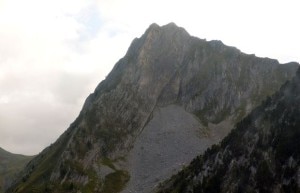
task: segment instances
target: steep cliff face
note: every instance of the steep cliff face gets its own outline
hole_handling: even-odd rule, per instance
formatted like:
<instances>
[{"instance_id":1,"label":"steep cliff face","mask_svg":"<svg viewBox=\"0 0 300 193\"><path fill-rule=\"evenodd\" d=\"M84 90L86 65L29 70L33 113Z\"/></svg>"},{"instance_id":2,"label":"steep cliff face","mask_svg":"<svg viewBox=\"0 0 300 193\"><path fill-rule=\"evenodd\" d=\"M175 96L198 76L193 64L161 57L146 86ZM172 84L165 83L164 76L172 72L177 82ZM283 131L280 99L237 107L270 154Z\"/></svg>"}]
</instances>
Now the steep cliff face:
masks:
<instances>
[{"instance_id":1,"label":"steep cliff face","mask_svg":"<svg viewBox=\"0 0 300 193\"><path fill-rule=\"evenodd\" d=\"M34 156L27 156L16 154L11 153L5 150L0 147L0 193L4 192L9 186L11 183L13 179L17 174L17 173L21 171L25 166L33 157Z\"/></svg>"},{"instance_id":2,"label":"steep cliff face","mask_svg":"<svg viewBox=\"0 0 300 193\"><path fill-rule=\"evenodd\" d=\"M236 127L219 145L215 145L208 149L203 156L199 156L191 162L189 166L167 181L158 188L160 193L166 193L170 192L175 193L195 192L199 193L204 192L228 192L232 193L237 192L277 192L296 193L300 191L300 119L300 70L298 70L296 77L290 82L282 86L279 92L268 98L244 119L238 123Z\"/></svg>"},{"instance_id":3,"label":"steep cliff face","mask_svg":"<svg viewBox=\"0 0 300 193\"><path fill-rule=\"evenodd\" d=\"M267 96L277 90L283 83L294 75L298 64L294 63L281 65L275 60L267 59L244 54L235 48L226 46L218 41L206 41L191 36L183 29L172 23L161 27L153 23L142 36L133 41L126 54L115 66L107 78L98 85L94 93L88 97L79 116L66 131L54 144L47 148L31 162L9 191L14 192L27 192L33 190L43 192L122 192L149 192L155 184L171 175L212 144L218 141L226 135L233 124L244 116Z\"/></svg>"}]
</instances>

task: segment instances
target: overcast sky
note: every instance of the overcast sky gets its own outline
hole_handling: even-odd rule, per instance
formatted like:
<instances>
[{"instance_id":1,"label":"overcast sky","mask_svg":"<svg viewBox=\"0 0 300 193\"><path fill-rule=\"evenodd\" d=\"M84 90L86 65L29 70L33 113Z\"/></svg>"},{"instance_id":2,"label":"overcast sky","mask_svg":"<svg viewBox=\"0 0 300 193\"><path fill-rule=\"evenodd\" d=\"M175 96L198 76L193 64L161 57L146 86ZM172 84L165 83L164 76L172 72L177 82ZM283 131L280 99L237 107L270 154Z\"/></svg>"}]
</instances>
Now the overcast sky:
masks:
<instances>
[{"instance_id":1,"label":"overcast sky","mask_svg":"<svg viewBox=\"0 0 300 193\"><path fill-rule=\"evenodd\" d=\"M162 25L173 22L184 28L192 35L209 40L215 39L222 40L225 44L239 48L241 51L263 57L277 58L281 63L292 61L300 61L300 35L299 21L300 17L299 4L296 0L284 0L280 1L272 0L225 0L209 0L205 1L197 0L153 0L149 1L137 0L11 0L0 0L0 146L14 153L35 154L39 152L45 147L54 142L77 116L85 99L105 77L119 59L123 57L133 38L140 37L151 23Z\"/></svg>"}]
</instances>

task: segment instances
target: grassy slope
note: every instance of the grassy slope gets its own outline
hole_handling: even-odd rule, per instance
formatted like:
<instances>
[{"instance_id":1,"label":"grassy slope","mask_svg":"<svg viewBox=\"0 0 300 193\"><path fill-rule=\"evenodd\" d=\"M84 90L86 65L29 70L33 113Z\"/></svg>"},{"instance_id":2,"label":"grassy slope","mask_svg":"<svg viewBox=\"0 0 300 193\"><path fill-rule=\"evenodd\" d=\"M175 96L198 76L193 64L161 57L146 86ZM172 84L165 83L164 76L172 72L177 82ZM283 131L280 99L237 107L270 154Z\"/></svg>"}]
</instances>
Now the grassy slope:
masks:
<instances>
[{"instance_id":1,"label":"grassy slope","mask_svg":"<svg viewBox=\"0 0 300 193\"><path fill-rule=\"evenodd\" d=\"M17 154L13 154L4 150L5 149L0 148L0 193L2 193L6 180L6 182L23 168L33 157L34 156L26 156Z\"/></svg>"}]
</instances>

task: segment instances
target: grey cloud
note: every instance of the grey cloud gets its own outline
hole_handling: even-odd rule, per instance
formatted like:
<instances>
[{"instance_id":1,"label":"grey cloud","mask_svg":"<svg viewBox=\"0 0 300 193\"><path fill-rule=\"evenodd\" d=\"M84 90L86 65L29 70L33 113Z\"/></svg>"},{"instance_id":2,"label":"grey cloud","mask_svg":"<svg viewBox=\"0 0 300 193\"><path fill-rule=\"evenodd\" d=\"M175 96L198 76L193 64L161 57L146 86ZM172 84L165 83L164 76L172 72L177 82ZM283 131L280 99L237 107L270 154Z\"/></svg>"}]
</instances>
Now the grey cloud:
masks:
<instances>
[{"instance_id":1,"label":"grey cloud","mask_svg":"<svg viewBox=\"0 0 300 193\"><path fill-rule=\"evenodd\" d=\"M33 154L39 152L43 148L56 140L56 139L67 127L75 118L77 116L78 108L76 105L70 105L62 103L56 104L56 101L48 102L41 100L37 97L32 98L23 96L20 93L19 97L23 100L0 105L0 115L1 119L0 134L0 145L18 153L22 152L28 154Z\"/></svg>"},{"instance_id":2,"label":"grey cloud","mask_svg":"<svg viewBox=\"0 0 300 193\"><path fill-rule=\"evenodd\" d=\"M93 81L93 77L95 77L95 74L89 74L91 73L85 74L74 74L63 72L59 75L56 85L54 87L53 91L60 102L68 104L75 104L82 103L82 99L87 97L87 93L92 92L89 88Z\"/></svg>"},{"instance_id":3,"label":"grey cloud","mask_svg":"<svg viewBox=\"0 0 300 193\"><path fill-rule=\"evenodd\" d=\"M91 92L90 88L95 78L95 74L75 74L63 72L52 73L25 77L17 77L7 76L5 80L0 83L1 92L1 96L8 96L9 101L0 103L0 146L14 152L18 153L33 154L37 153L50 144L54 142L63 131L75 120L86 97ZM48 76L46 80L41 76Z\"/></svg>"}]
</instances>

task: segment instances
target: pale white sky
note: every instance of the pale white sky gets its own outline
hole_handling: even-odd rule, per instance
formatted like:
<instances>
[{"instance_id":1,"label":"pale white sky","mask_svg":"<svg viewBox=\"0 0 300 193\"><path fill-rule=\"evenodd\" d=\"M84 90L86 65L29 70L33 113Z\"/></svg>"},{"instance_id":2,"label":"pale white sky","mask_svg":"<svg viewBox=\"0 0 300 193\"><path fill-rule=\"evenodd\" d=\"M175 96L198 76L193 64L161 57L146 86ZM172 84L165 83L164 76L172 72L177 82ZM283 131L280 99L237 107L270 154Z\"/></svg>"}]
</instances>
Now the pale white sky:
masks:
<instances>
[{"instance_id":1,"label":"pale white sky","mask_svg":"<svg viewBox=\"0 0 300 193\"><path fill-rule=\"evenodd\" d=\"M141 36L149 25L154 22L162 25L173 22L184 28L192 35L207 40L218 39L228 45L237 47L244 52L258 56L278 59L281 63L292 61L300 61L300 35L299 21L300 17L299 4L297 0L226 0L184 0L155 0L149 1L137 0L11 0L0 0L0 146L15 153L36 154L55 140L77 116L85 99L94 89L99 82L103 80L118 60L123 57L133 38Z\"/></svg>"}]
</instances>

